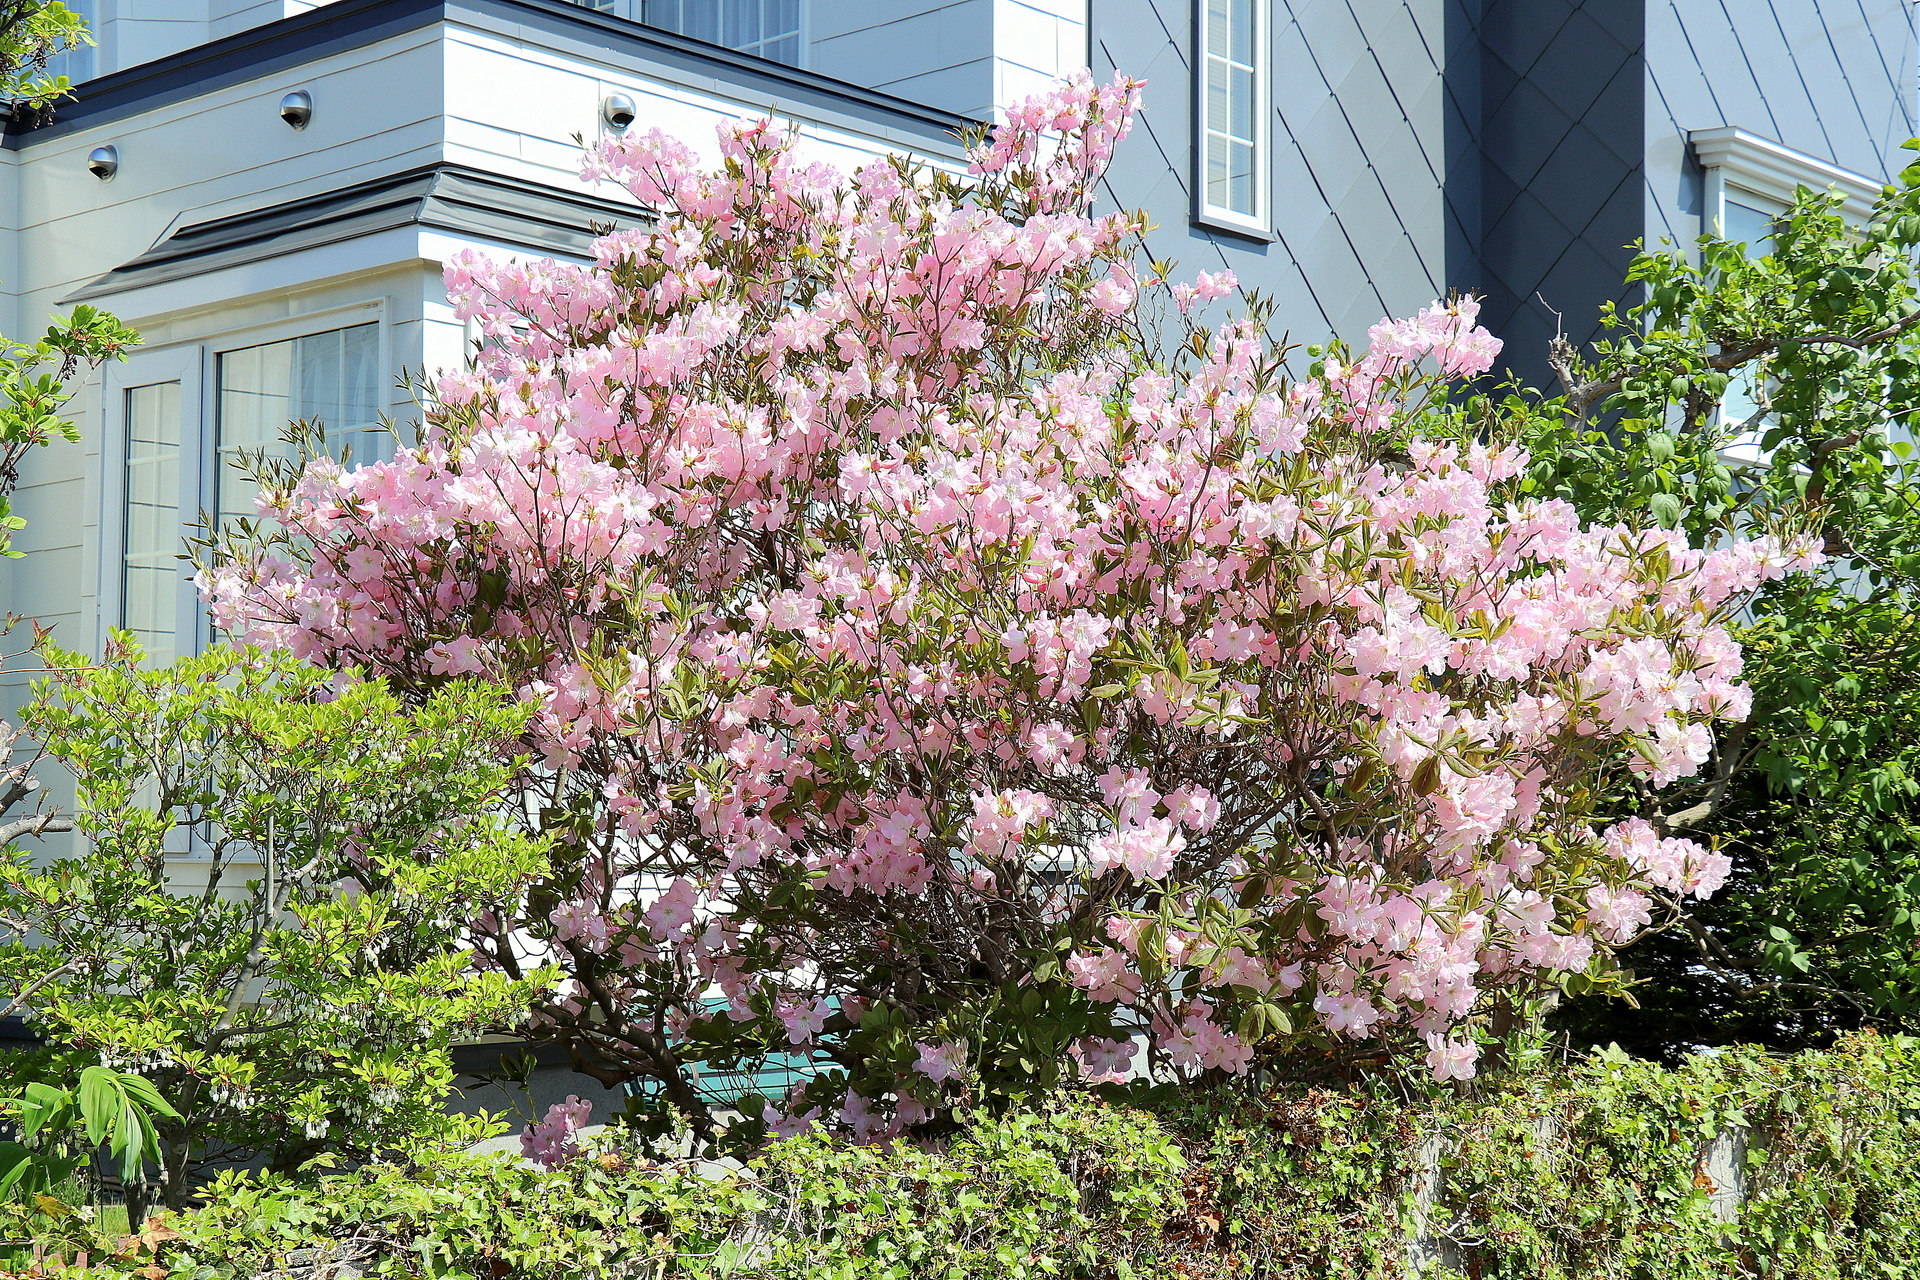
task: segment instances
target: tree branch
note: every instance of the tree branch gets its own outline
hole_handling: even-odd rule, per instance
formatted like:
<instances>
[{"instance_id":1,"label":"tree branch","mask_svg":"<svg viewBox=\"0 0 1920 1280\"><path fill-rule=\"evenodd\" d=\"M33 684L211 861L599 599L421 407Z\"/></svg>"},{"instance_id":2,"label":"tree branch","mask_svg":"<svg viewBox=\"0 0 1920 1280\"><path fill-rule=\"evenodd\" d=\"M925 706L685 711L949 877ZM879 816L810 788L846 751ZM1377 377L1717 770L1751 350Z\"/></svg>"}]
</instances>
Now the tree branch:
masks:
<instances>
[{"instance_id":1,"label":"tree branch","mask_svg":"<svg viewBox=\"0 0 1920 1280\"><path fill-rule=\"evenodd\" d=\"M23 836L37 836L51 832L67 832L75 829L72 820L61 815L55 810L46 813L22 818L0 826L0 845L8 844Z\"/></svg>"},{"instance_id":2,"label":"tree branch","mask_svg":"<svg viewBox=\"0 0 1920 1280\"><path fill-rule=\"evenodd\" d=\"M7 1017L24 1004L34 995L56 980L79 967L81 961L76 957L42 976L24 988L4 1005L0 1005L0 1018Z\"/></svg>"},{"instance_id":3,"label":"tree branch","mask_svg":"<svg viewBox=\"0 0 1920 1280\"><path fill-rule=\"evenodd\" d=\"M1739 347L1725 348L1705 360L1708 368L1716 372L1726 372L1779 349L1786 341L1802 345L1839 345L1859 350L1884 344L1920 325L1920 310L1916 310L1877 330L1857 335L1830 332L1804 336L1784 335L1776 338L1760 339ZM1627 379L1645 372L1645 366L1632 364L1611 377L1583 380L1578 377L1578 354L1572 343L1560 335L1550 341L1548 364L1556 376L1577 419L1584 421L1592 405L1619 391Z\"/></svg>"}]
</instances>

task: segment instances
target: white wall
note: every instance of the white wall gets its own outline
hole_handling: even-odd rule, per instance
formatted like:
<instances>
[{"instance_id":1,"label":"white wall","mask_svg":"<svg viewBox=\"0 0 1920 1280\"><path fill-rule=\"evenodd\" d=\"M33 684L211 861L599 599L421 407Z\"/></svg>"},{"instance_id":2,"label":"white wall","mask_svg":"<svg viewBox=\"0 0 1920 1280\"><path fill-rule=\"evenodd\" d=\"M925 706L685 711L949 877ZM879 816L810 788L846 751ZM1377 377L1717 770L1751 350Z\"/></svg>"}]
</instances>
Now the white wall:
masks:
<instances>
[{"instance_id":1,"label":"white wall","mask_svg":"<svg viewBox=\"0 0 1920 1280\"><path fill-rule=\"evenodd\" d=\"M718 160L715 127L724 121L767 116L774 104L752 98L725 84L695 80L671 68L614 51L586 48L555 51L525 44L515 32L474 22L450 28L444 43L445 159L567 189L577 185L581 151L573 136L596 139L604 132L600 108L605 95L620 92L634 100L638 114L632 128L643 131L657 128L681 139L708 160ZM883 149L909 149L907 140L862 134L842 120L782 104L770 114L796 127L801 155L848 171ZM598 193L614 200L627 198L619 188L607 187Z\"/></svg>"},{"instance_id":2,"label":"white wall","mask_svg":"<svg viewBox=\"0 0 1920 1280\"><path fill-rule=\"evenodd\" d=\"M640 105L639 127L667 128L711 156L715 123L767 113L770 103L699 70L649 61L641 44L613 50L589 28L556 37L475 11L459 18L277 73L0 153L0 317L13 333L30 333L77 287L136 257L181 226L244 212L444 159L565 189L578 189L579 135L596 136L604 94L624 91ZM463 336L439 284L439 261L467 240L413 227L97 299L143 333L148 355L184 345L246 345L233 335L253 334L262 342L338 307L372 303L381 308L392 373L459 361ZM92 648L115 592L102 590L102 574L119 563L103 546L102 503L117 490L116 450L103 448L102 379L96 373L82 388L73 409L84 443L39 449L24 465L15 507L29 522L15 544L29 554L0 568L0 610L34 615L70 647ZM930 145L926 132L895 132L820 98L823 105L775 112L796 126L806 156L850 168L879 151ZM139 0L109 21L174 22L169 39L189 39L193 6L171 10L166 0ZM316 110L306 130L291 130L276 114L280 96L296 87L312 93ZM84 167L88 151L107 142L120 150L120 170L111 182L98 181ZM212 0L205 23L249 21L268 7ZM0 716L10 712L26 692L22 676L0 677ZM940 142L933 158L952 158L954 149Z\"/></svg>"},{"instance_id":3,"label":"white wall","mask_svg":"<svg viewBox=\"0 0 1920 1280\"><path fill-rule=\"evenodd\" d=\"M332 0L91 0L86 14L97 41L95 75L103 75L171 55L215 39L315 8Z\"/></svg>"},{"instance_id":4,"label":"white wall","mask_svg":"<svg viewBox=\"0 0 1920 1280\"><path fill-rule=\"evenodd\" d=\"M209 0L95 0L90 25L97 42L95 74L102 75L159 58L205 42L208 38Z\"/></svg>"},{"instance_id":5,"label":"white wall","mask_svg":"<svg viewBox=\"0 0 1920 1280\"><path fill-rule=\"evenodd\" d=\"M4 282L16 332L33 332L76 287L143 252L179 225L272 205L278 198L320 192L439 158L443 143L439 111L441 58L435 31L425 30L316 62L296 76L277 76L160 107L146 114L4 154L13 198L0 207L15 263ZM99 522L103 489L100 375L93 376L73 403L83 445L56 444L34 452L23 467L14 509L29 522L15 543L26 555L0 571L0 611L24 612L53 627L61 643L91 649L96 633L102 557ZM299 288L282 286L267 301L201 296L201 328L237 327L305 305ZM180 317L159 315L132 297L115 296L99 302L145 334L149 349L177 337ZM316 99L314 120L304 132L291 129L276 115L280 95L294 86L307 88ZM86 172L86 156L95 146L111 142L121 152L120 172L106 183ZM0 707L10 707L23 693L21 677L6 677L12 684ZM422 304L416 286L409 307L416 319Z\"/></svg>"},{"instance_id":6,"label":"white wall","mask_svg":"<svg viewBox=\"0 0 1920 1280\"><path fill-rule=\"evenodd\" d=\"M815 0L812 12L810 70L979 119L991 118L1012 102L1043 88L1058 76L1087 65L1087 0Z\"/></svg>"},{"instance_id":7,"label":"white wall","mask_svg":"<svg viewBox=\"0 0 1920 1280\"><path fill-rule=\"evenodd\" d=\"M1064 73L1087 65L1088 0L810 0L805 68L824 75L977 118L985 118ZM194 46L318 7L332 0L95 0L92 25L98 40L95 74L101 75L170 56ZM638 0L614 9L623 16L639 13Z\"/></svg>"}]
</instances>

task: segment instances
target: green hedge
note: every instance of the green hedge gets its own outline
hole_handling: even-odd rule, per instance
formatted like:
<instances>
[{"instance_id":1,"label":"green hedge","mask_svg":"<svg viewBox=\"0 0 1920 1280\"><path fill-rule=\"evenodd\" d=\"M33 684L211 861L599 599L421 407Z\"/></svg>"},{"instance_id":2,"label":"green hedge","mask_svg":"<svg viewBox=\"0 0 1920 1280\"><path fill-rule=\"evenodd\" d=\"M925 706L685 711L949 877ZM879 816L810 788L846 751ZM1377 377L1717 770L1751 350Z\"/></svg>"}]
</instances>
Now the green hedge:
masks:
<instances>
[{"instance_id":1,"label":"green hedge","mask_svg":"<svg viewBox=\"0 0 1920 1280\"><path fill-rule=\"evenodd\" d=\"M858 1148L812 1136L780 1142L739 1175L690 1166L647 1166L610 1153L548 1174L495 1158L464 1157L421 1169L371 1168L305 1185L231 1178L208 1208L171 1221L180 1237L153 1241L113 1265L204 1279L252 1276L336 1250L377 1274L521 1280L630 1276L807 1280L1073 1276L1388 1278L1454 1265L1473 1277L1537 1280L1920 1277L1920 1042L1858 1037L1830 1051L1780 1058L1735 1051L1670 1070L1606 1054L1567 1070L1484 1085L1476 1096L1406 1096L1383 1084L1353 1092L1295 1089L1235 1100L1149 1092L1118 1103L1086 1099L972 1123L942 1150ZM1700 1156L1711 1138L1739 1126L1746 1131L1747 1203L1734 1223L1719 1220Z\"/></svg>"}]
</instances>

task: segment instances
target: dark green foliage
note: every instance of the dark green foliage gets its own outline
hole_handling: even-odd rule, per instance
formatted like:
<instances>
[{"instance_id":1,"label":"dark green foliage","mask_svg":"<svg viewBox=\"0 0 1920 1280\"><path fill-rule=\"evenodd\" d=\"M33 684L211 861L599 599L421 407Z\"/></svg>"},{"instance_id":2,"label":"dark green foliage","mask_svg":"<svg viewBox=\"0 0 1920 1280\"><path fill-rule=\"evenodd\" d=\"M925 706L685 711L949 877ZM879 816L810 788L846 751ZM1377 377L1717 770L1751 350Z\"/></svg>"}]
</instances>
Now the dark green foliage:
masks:
<instances>
[{"instance_id":1,"label":"dark green foliage","mask_svg":"<svg viewBox=\"0 0 1920 1280\"><path fill-rule=\"evenodd\" d=\"M1560 1017L1576 1036L1594 1042L1617 1041L1633 1053L1670 1057L1687 1044L1759 1043L1783 1050L1824 1043L1837 1031L1873 1024L1910 1030L1920 1026L1920 719L1920 616L1903 601L1853 597L1818 579L1763 598L1745 636L1756 714L1735 740L1745 759L1702 828L1718 837L1736 866L1727 888L1690 911L1693 928L1648 937L1624 955L1644 983L1635 989L1641 1008L1575 1001Z\"/></svg>"},{"instance_id":2,"label":"dark green foliage","mask_svg":"<svg viewBox=\"0 0 1920 1280\"><path fill-rule=\"evenodd\" d=\"M1252 1099L1159 1088L969 1120L945 1149L853 1147L814 1135L778 1142L741 1171L687 1162L650 1166L613 1145L550 1173L496 1159L451 1155L418 1167L376 1166L302 1187L278 1178L228 1177L206 1209L176 1217L111 1264L202 1280L247 1277L309 1249L353 1257L377 1275L531 1280L637 1276L768 1280L897 1280L1064 1276L1396 1280L1444 1262L1482 1280L1719 1280L1730 1275L1799 1280L1896 1280L1920 1273L1920 1043L1868 1036L1845 1039L1834 1051L1778 1059L1750 1050L1690 1059L1675 1071L1610 1052L1558 1071L1513 1076L1469 1098L1442 1091L1408 1097L1384 1081L1354 1093L1295 1087ZM1744 1131L1747 1205L1736 1222L1717 1212L1708 1144Z\"/></svg>"}]
</instances>

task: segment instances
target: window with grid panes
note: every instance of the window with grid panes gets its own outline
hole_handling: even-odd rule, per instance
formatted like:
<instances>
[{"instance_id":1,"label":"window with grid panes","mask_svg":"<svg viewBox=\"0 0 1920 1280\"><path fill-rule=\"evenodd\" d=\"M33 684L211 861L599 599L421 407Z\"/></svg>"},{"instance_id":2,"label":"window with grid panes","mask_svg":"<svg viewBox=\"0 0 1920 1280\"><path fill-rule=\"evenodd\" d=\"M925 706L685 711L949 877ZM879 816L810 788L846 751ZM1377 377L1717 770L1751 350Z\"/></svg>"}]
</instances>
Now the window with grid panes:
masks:
<instances>
[{"instance_id":1,"label":"window with grid panes","mask_svg":"<svg viewBox=\"0 0 1920 1280\"><path fill-rule=\"evenodd\" d=\"M1202 220L1265 231L1267 221L1266 92L1266 7L1262 0L1201 0L1199 16L1200 52L1197 133L1199 203Z\"/></svg>"},{"instance_id":2,"label":"window with grid panes","mask_svg":"<svg viewBox=\"0 0 1920 1280\"><path fill-rule=\"evenodd\" d=\"M803 0L642 0L641 21L651 25L781 63L798 66L802 60L803 36Z\"/></svg>"},{"instance_id":3,"label":"window with grid panes","mask_svg":"<svg viewBox=\"0 0 1920 1280\"><path fill-rule=\"evenodd\" d=\"M166 665L177 656L181 581L186 571L178 558L183 548L180 502L181 430L181 384L177 379L124 389L125 448L120 627L133 633L154 665Z\"/></svg>"},{"instance_id":4,"label":"window with grid panes","mask_svg":"<svg viewBox=\"0 0 1920 1280\"><path fill-rule=\"evenodd\" d=\"M240 464L243 452L288 457L291 449L283 439L292 421L314 424L324 452L350 466L391 459L395 438L380 425L378 324L368 323L219 353L218 362L215 455L215 510L222 525L254 514L255 482Z\"/></svg>"}]
</instances>

